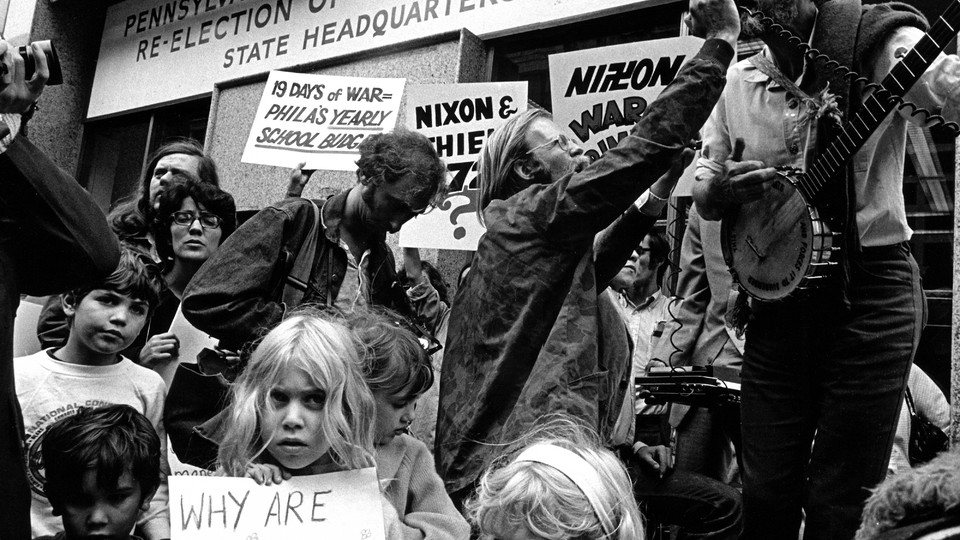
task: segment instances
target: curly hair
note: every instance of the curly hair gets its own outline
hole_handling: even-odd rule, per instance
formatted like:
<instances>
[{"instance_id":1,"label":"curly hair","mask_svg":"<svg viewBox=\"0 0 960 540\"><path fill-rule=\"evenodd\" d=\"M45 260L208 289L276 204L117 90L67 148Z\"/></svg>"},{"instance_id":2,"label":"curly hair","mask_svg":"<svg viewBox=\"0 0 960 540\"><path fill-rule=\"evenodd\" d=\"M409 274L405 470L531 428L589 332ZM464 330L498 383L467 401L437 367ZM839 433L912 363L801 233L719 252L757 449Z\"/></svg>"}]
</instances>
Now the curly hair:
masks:
<instances>
[{"instance_id":1,"label":"curly hair","mask_svg":"<svg viewBox=\"0 0 960 540\"><path fill-rule=\"evenodd\" d=\"M41 449L45 472L44 490L55 512L62 513L64 502L81 489L83 476L87 470L96 470L97 483L102 489L116 486L121 476L128 470L141 489L141 502L154 493L160 483L160 438L148 419L129 405L116 404L95 408L81 407L76 413L55 423L43 437Z\"/></svg>"},{"instance_id":2,"label":"curly hair","mask_svg":"<svg viewBox=\"0 0 960 540\"><path fill-rule=\"evenodd\" d=\"M199 163L198 178L203 182L219 186L219 178L215 162L204 153L202 145L198 141L188 138L178 138L170 141L155 150L150 156L141 176L141 181L134 192L121 198L110 210L107 219L111 228L121 241L149 250L151 241L147 238L154 216L154 212L150 198L150 187L154 170L158 162L164 157L174 154L181 154L198 157Z\"/></svg>"},{"instance_id":3,"label":"curly hair","mask_svg":"<svg viewBox=\"0 0 960 540\"><path fill-rule=\"evenodd\" d=\"M185 200L190 197L197 206L220 217L221 245L236 228L236 206L233 198L230 194L211 184L202 182L195 176L184 173L178 173L172 176L171 183L161 194L155 219L151 226L151 232L154 238L157 252L163 262L165 271L172 269L174 257L171 228L173 214L181 209Z\"/></svg>"},{"instance_id":4,"label":"curly hair","mask_svg":"<svg viewBox=\"0 0 960 540\"><path fill-rule=\"evenodd\" d=\"M644 537L642 521L629 477L623 465L613 453L603 448L596 434L569 417L558 415L549 415L540 419L533 431L514 444L484 472L475 497L466 503L471 519L485 533L495 522L504 523L511 527L523 527L533 535L546 540L563 540L573 538L588 540L631 540ZM557 447L577 455L586 467L582 469L599 488L597 492L599 508L595 508L583 490L563 471L554 466L535 461L517 460L518 456L529 448L541 446ZM613 529L609 534L605 529L604 520ZM607 519L602 519L597 513L601 511Z\"/></svg>"},{"instance_id":5,"label":"curly hair","mask_svg":"<svg viewBox=\"0 0 960 540\"><path fill-rule=\"evenodd\" d=\"M954 449L938 456L925 465L912 469L908 469L889 477L874 490L866 502L859 529L854 540L870 540L880 537L882 533L897 527L943 516L949 513L960 514L960 450Z\"/></svg>"},{"instance_id":6,"label":"curly hair","mask_svg":"<svg viewBox=\"0 0 960 540\"><path fill-rule=\"evenodd\" d=\"M359 146L360 156L356 163L358 180L363 185L378 186L385 183L392 184L411 174L417 183L406 193L407 200L415 202L414 206L424 206L435 207L445 198L447 191L447 169L430 140L422 134L398 126L393 132L377 134L363 140Z\"/></svg>"},{"instance_id":7,"label":"curly hair","mask_svg":"<svg viewBox=\"0 0 960 540\"><path fill-rule=\"evenodd\" d=\"M349 330L341 323L329 320L317 310L302 309L284 320L267 334L255 349L244 371L232 386L225 433L219 449L219 464L229 476L243 476L248 466L257 462L270 443L261 436L260 420L269 403L268 394L292 369L308 374L315 386L325 391L322 428L324 439L329 442L331 455L337 464L350 469L369 466L373 455L374 400L362 376L354 338Z\"/></svg>"}]
</instances>

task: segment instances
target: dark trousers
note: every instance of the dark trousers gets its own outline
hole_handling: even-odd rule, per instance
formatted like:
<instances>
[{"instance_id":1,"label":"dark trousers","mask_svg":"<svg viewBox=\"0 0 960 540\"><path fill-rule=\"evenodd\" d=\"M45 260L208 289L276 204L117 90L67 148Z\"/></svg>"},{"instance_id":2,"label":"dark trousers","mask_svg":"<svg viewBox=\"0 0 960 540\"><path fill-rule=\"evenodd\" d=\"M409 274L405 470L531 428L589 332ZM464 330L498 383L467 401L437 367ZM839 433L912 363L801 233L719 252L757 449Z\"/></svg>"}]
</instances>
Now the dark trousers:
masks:
<instances>
[{"instance_id":1,"label":"dark trousers","mask_svg":"<svg viewBox=\"0 0 960 540\"><path fill-rule=\"evenodd\" d=\"M755 304L749 325L742 377L742 432L744 480L745 539L797 539L801 517L805 515L805 538L811 540L849 539L854 536L868 491L884 478L897 423L898 414L911 363L925 320L926 306L915 261L906 244L865 249L850 259L849 309L841 304L838 294L819 293L797 300Z\"/></svg>"},{"instance_id":2,"label":"dark trousers","mask_svg":"<svg viewBox=\"0 0 960 540\"><path fill-rule=\"evenodd\" d=\"M692 407L687 413L677 429L676 468L705 475L725 483L730 483L736 478L730 478L733 471L734 453L738 469L742 469L741 429L739 404L710 407Z\"/></svg>"},{"instance_id":3,"label":"dark trousers","mask_svg":"<svg viewBox=\"0 0 960 540\"><path fill-rule=\"evenodd\" d=\"M681 470L671 470L661 479L658 471L641 462L627 450L622 450L619 455L625 463L634 485L634 493L644 515L651 522L680 526L681 530L678 539L700 539L734 540L739 537L742 527L742 510L740 493L732 487L702 475Z\"/></svg>"}]
</instances>

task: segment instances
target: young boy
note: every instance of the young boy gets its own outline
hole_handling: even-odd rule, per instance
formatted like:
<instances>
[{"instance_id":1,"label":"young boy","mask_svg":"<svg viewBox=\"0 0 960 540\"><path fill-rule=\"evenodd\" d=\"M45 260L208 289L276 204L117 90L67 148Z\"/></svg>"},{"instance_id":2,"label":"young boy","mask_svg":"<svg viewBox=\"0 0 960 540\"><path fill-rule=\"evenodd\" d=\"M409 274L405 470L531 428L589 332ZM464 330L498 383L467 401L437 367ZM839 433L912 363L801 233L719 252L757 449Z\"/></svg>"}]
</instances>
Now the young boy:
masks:
<instances>
[{"instance_id":1,"label":"young boy","mask_svg":"<svg viewBox=\"0 0 960 540\"><path fill-rule=\"evenodd\" d=\"M160 483L161 439L147 418L128 405L108 405L97 409L83 408L52 425L42 441L42 453L46 474L45 490L55 515L62 515L63 532L43 540L78 540L95 536L109 537L113 540L137 539L131 533L140 513L147 510Z\"/></svg>"},{"instance_id":2,"label":"young boy","mask_svg":"<svg viewBox=\"0 0 960 540\"><path fill-rule=\"evenodd\" d=\"M166 390L160 375L119 355L140 333L158 299L161 284L158 271L129 250L123 250L118 268L104 281L62 295L63 308L68 317L69 336L63 348L52 348L14 361L17 395L21 405L25 429L25 448L28 476L32 489L31 524L33 537L54 534L61 529L44 492L44 468L39 445L51 425L62 418L75 414L80 407L94 407L110 404L127 404L146 416L158 432L163 449L161 465L164 475L168 473L162 415ZM148 510L140 516L141 533L149 540L170 538L166 483L164 479Z\"/></svg>"}]
</instances>

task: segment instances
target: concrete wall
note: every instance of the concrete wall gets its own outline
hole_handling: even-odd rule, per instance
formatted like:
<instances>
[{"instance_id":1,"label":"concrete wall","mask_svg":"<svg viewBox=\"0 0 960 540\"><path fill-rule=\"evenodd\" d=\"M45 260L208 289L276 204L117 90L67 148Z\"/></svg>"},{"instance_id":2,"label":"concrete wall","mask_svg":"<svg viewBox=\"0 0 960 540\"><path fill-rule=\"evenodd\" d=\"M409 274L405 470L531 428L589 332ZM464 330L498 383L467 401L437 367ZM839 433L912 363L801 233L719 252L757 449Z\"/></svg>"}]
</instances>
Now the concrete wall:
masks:
<instances>
[{"instance_id":1,"label":"concrete wall","mask_svg":"<svg viewBox=\"0 0 960 540\"><path fill-rule=\"evenodd\" d=\"M83 131L83 121L97 61L107 3L98 1L62 2L37 1L30 41L53 39L59 56L64 78L63 85L47 87L39 101L40 109L30 123L29 132L31 140L47 153L59 166L72 174L76 174L79 161Z\"/></svg>"}]
</instances>

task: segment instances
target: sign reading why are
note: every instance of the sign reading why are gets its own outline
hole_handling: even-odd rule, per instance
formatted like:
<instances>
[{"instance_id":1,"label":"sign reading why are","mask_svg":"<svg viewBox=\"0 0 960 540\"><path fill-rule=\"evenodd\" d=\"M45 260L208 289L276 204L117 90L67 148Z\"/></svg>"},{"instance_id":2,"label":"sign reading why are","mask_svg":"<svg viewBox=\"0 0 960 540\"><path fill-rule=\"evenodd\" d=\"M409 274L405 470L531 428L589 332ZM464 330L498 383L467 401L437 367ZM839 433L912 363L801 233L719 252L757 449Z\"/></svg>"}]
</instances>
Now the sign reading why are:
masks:
<instances>
[{"instance_id":1,"label":"sign reading why are","mask_svg":"<svg viewBox=\"0 0 960 540\"><path fill-rule=\"evenodd\" d=\"M383 519L378 482L375 467L311 476L294 477L274 486L261 486L247 478L184 476L169 476L171 540L289 540L295 538L325 538L351 540L382 540L384 536Z\"/></svg>"},{"instance_id":2,"label":"sign reading why are","mask_svg":"<svg viewBox=\"0 0 960 540\"><path fill-rule=\"evenodd\" d=\"M359 156L359 146L365 137L393 130L406 79L368 78L304 74L274 71L269 76L242 157L242 162L285 167L303 161L306 169L316 169L352 171L356 169L355 161Z\"/></svg>"},{"instance_id":3,"label":"sign reading why are","mask_svg":"<svg viewBox=\"0 0 960 540\"><path fill-rule=\"evenodd\" d=\"M478 199L477 162L483 144L494 129L519 112L527 109L527 82L508 82L504 83L473 83L438 85L411 85L407 90L406 115L408 127L425 135L432 141L448 169L448 196L437 208L406 223L400 231L399 244L405 247L475 250L484 229L476 215Z\"/></svg>"},{"instance_id":4,"label":"sign reading why are","mask_svg":"<svg viewBox=\"0 0 960 540\"><path fill-rule=\"evenodd\" d=\"M642 116L648 106L675 77L684 63L698 52L702 43L701 39L690 36L640 42L552 55L548 57L554 120L568 132L593 158L597 158L628 135L630 129ZM692 165L686 172L681 182L692 177Z\"/></svg>"}]
</instances>

